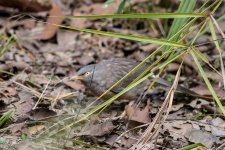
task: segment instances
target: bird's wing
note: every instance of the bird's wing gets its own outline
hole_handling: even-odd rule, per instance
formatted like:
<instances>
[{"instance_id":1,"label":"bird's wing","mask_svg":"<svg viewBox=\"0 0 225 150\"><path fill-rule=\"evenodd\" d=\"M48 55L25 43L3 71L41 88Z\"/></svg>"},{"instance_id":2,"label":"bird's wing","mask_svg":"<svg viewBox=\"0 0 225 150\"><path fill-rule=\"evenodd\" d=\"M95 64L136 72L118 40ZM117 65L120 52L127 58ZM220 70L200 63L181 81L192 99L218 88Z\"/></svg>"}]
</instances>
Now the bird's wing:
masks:
<instances>
[{"instance_id":1,"label":"bird's wing","mask_svg":"<svg viewBox=\"0 0 225 150\"><path fill-rule=\"evenodd\" d=\"M109 71L111 75L109 83L110 87L115 83L118 81L123 77L137 65L139 63L133 60L125 59L114 59L113 62L110 62L111 66L108 67ZM146 64L142 66L129 75L129 76L122 81L115 87L111 90L112 92L117 93L121 92L124 88L125 88L135 79L147 68L147 64Z\"/></svg>"}]
</instances>

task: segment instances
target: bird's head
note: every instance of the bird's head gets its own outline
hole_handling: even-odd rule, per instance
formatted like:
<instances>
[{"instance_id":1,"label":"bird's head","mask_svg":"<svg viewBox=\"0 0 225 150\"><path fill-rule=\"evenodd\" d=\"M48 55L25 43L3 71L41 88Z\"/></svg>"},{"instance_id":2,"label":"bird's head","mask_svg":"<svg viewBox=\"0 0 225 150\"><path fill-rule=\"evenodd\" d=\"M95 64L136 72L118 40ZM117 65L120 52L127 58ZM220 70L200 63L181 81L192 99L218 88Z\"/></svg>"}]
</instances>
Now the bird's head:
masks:
<instances>
[{"instance_id":1,"label":"bird's head","mask_svg":"<svg viewBox=\"0 0 225 150\"><path fill-rule=\"evenodd\" d=\"M91 82L92 78L93 80L93 76L95 69L95 65L93 64L89 65L83 67L78 71L76 75L71 77L70 80L80 80L85 83L87 83Z\"/></svg>"}]
</instances>

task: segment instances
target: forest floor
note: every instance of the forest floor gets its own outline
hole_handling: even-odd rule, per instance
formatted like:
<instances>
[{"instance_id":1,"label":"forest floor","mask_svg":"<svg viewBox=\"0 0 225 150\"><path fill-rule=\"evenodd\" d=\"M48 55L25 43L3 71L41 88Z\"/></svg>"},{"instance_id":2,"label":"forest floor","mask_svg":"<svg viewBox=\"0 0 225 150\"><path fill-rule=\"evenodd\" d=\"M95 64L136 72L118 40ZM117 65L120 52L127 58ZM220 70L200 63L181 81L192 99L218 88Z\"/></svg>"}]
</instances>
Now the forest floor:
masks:
<instances>
[{"instance_id":1,"label":"forest floor","mask_svg":"<svg viewBox=\"0 0 225 150\"><path fill-rule=\"evenodd\" d=\"M114 14L120 1L116 0L106 7L103 0L84 0L80 1L68 0L57 0L49 11L22 14L19 10L4 7L0 7L0 44L1 48L0 67L0 118L5 112L12 113L7 121L0 125L0 149L6 149L15 148L19 150L28 149L102 149L110 148L115 149L129 149L136 143L147 127L153 120L160 108L168 92L156 87L151 92L150 103L143 103L137 109L125 102L114 103L98 115L93 115L82 122L73 126L66 126L85 115L87 106L97 98L79 81L61 80L73 76L83 66L101 61L101 60L116 57L129 58L141 61L154 51L159 45L145 43L71 30L60 29L44 22L115 32L158 38L164 38L168 30L172 20L124 19L75 19L49 18L48 15L57 16L91 14ZM145 145L145 149L167 149L178 148L195 143L202 143L209 149L224 148L225 138L225 118L217 107L214 101L209 101L199 98L177 94L174 99L171 111L159 130L159 134ZM197 68L191 58L187 57L184 62L179 84L201 95L211 95L198 72ZM136 13L153 12L174 12L179 4L175 1L171 2L170 6L166 6L159 2L150 2L146 0L133 0L130 5L131 11ZM215 68L219 68L219 54L212 42L211 43L206 45L202 45L199 49L207 55L211 63ZM209 76L219 97L225 100L225 93L221 86L221 78L215 73L208 71ZM178 60L169 64L162 76L166 80L173 81L181 61ZM209 41L211 37L206 34L197 39L197 44ZM122 119L114 119L125 110L128 114ZM225 6L224 3L215 15L220 16L223 12ZM220 21L221 28L225 31L224 21ZM132 128L143 125L144 126L134 129ZM225 47L224 41L221 46ZM97 104L90 107L95 108ZM132 112L132 116L128 115Z\"/></svg>"}]
</instances>

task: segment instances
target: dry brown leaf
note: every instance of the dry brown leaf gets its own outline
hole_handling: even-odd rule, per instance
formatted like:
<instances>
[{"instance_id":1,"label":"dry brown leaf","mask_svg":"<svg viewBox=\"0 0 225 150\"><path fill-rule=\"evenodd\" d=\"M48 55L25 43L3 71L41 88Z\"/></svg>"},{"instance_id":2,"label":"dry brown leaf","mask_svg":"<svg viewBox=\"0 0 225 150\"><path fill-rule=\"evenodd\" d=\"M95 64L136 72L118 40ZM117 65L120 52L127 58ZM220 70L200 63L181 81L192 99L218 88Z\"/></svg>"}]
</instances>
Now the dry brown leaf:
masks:
<instances>
[{"instance_id":1,"label":"dry brown leaf","mask_svg":"<svg viewBox=\"0 0 225 150\"><path fill-rule=\"evenodd\" d=\"M33 102L33 97L31 93L22 91L22 92L19 93L19 95L20 101L19 101L14 104L16 108L15 114L19 120L20 119L28 118L28 114L32 109L34 103Z\"/></svg>"},{"instance_id":2,"label":"dry brown leaf","mask_svg":"<svg viewBox=\"0 0 225 150\"><path fill-rule=\"evenodd\" d=\"M89 126L88 128L83 130L83 132L79 133L78 136L101 136L111 133L116 126L115 127L111 121L107 121L107 122L100 123Z\"/></svg>"},{"instance_id":3,"label":"dry brown leaf","mask_svg":"<svg viewBox=\"0 0 225 150\"><path fill-rule=\"evenodd\" d=\"M192 130L192 131L188 133L188 137L189 141L196 143L200 143L204 145L208 148L211 149L213 145L213 143L218 139L210 133L209 132L205 132L200 130Z\"/></svg>"},{"instance_id":4,"label":"dry brown leaf","mask_svg":"<svg viewBox=\"0 0 225 150\"><path fill-rule=\"evenodd\" d=\"M37 74L39 75L35 74L31 74L33 75L30 75L29 80L30 78L30 81L40 84L42 84L46 85L49 81L49 80L46 76L42 74Z\"/></svg>"},{"instance_id":5,"label":"dry brown leaf","mask_svg":"<svg viewBox=\"0 0 225 150\"><path fill-rule=\"evenodd\" d=\"M3 95L8 97L9 96L15 96L17 93L16 89L11 87L6 87L2 88L4 89L0 88L0 93L4 94Z\"/></svg>"},{"instance_id":6,"label":"dry brown leaf","mask_svg":"<svg viewBox=\"0 0 225 150\"><path fill-rule=\"evenodd\" d=\"M170 136L173 137L174 140L183 139L185 139L185 135L192 130L192 126L189 122L188 124L187 121L175 121L171 122L165 122L163 125L163 130L169 132Z\"/></svg>"},{"instance_id":7,"label":"dry brown leaf","mask_svg":"<svg viewBox=\"0 0 225 150\"><path fill-rule=\"evenodd\" d=\"M143 123L149 123L151 120L149 116L150 103L149 100L145 108L143 109L139 108L135 108L137 107L132 105L134 103L128 103L130 104L126 106L125 110L127 115L129 119L129 120L138 122Z\"/></svg>"},{"instance_id":8,"label":"dry brown leaf","mask_svg":"<svg viewBox=\"0 0 225 150\"><path fill-rule=\"evenodd\" d=\"M19 9L23 11L29 11L33 12L46 11L50 9L51 9L52 5L52 0L12 0L6 1L8 0L2 0L4 1L0 1L0 5L3 6L8 7L15 8Z\"/></svg>"},{"instance_id":9,"label":"dry brown leaf","mask_svg":"<svg viewBox=\"0 0 225 150\"><path fill-rule=\"evenodd\" d=\"M60 25L62 23L63 19L64 18L58 18L56 17L52 18L54 17L49 17L47 21L48 24L46 24L44 29L41 35L40 34L40 39L45 40L51 39L56 33L58 29L58 27L51 24L56 24ZM49 13L50 16L63 16L63 14L60 7L58 5L54 4L53 3L53 7Z\"/></svg>"},{"instance_id":10,"label":"dry brown leaf","mask_svg":"<svg viewBox=\"0 0 225 150\"><path fill-rule=\"evenodd\" d=\"M210 96L211 94L207 87L208 86L202 85L198 85L200 86L197 86L191 89L191 90L196 92L198 94L204 96ZM225 99L225 91L221 88L217 87L213 87L218 96L222 99Z\"/></svg>"}]
</instances>

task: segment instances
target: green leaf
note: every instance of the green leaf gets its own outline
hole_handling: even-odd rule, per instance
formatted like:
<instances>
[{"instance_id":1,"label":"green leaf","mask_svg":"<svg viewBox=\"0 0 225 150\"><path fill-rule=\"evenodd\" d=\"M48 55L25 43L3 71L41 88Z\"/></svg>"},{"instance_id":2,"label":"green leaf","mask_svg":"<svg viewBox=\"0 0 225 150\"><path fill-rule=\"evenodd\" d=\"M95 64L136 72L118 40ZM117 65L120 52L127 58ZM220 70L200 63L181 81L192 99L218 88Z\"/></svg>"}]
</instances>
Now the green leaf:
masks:
<instances>
[{"instance_id":1,"label":"green leaf","mask_svg":"<svg viewBox=\"0 0 225 150\"><path fill-rule=\"evenodd\" d=\"M12 110L7 111L9 112L4 113L2 117L0 119L0 127L9 119L14 111Z\"/></svg>"}]
</instances>

